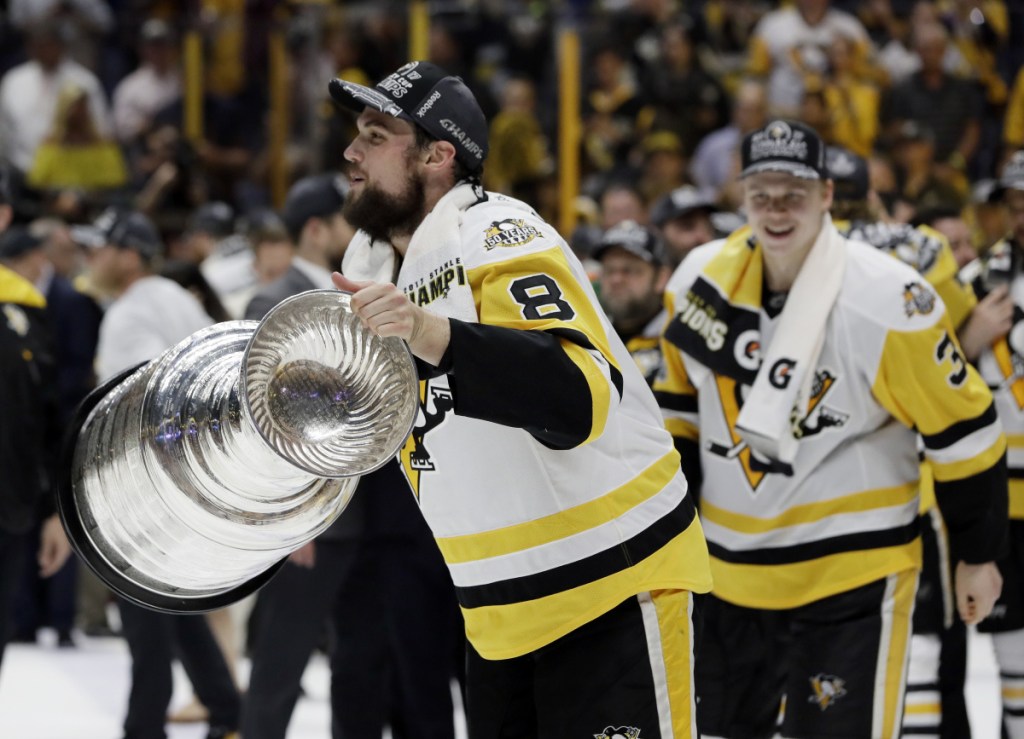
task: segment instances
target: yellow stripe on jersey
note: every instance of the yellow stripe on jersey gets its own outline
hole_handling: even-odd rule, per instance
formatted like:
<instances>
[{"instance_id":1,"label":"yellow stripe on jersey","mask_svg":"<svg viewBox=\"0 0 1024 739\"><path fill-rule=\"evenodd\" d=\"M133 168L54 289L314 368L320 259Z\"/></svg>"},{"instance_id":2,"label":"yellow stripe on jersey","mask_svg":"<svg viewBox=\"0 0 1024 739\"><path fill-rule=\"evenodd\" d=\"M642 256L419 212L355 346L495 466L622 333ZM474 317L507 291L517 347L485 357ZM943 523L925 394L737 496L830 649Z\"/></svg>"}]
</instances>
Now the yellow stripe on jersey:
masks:
<instances>
[{"instance_id":1,"label":"yellow stripe on jersey","mask_svg":"<svg viewBox=\"0 0 1024 739\"><path fill-rule=\"evenodd\" d=\"M758 565L729 563L711 556L711 569L717 597L740 606L763 609L786 609L793 608L862 586L903 570L921 568L921 549L920 538L908 543L890 547L844 552L801 562L786 564Z\"/></svg>"},{"instance_id":2,"label":"yellow stripe on jersey","mask_svg":"<svg viewBox=\"0 0 1024 739\"><path fill-rule=\"evenodd\" d=\"M686 590L696 593L705 593L711 589L711 578L706 576L706 550L699 519L694 517L692 523L664 547L632 567L582 586L537 599L504 605L462 608L468 639L485 659L509 659L527 654L565 635L611 609L629 597L648 590ZM571 620L565 621L565 614L576 614Z\"/></svg>"},{"instance_id":3,"label":"yellow stripe on jersey","mask_svg":"<svg viewBox=\"0 0 1024 739\"><path fill-rule=\"evenodd\" d=\"M689 380L682 357L677 347L661 338L662 370L654 382L653 389L657 396L659 404L662 408L666 428L673 437L699 441L699 429L696 424L673 415L667 408L677 408L687 404L693 405L696 419L696 407L697 391ZM673 299L666 297L666 306L669 316L675 315L672 312Z\"/></svg>"},{"instance_id":4,"label":"yellow stripe on jersey","mask_svg":"<svg viewBox=\"0 0 1024 739\"><path fill-rule=\"evenodd\" d=\"M661 719L670 722L672 739L699 739L696 723L693 683L695 645L693 615L693 594L686 591L672 590L658 590L650 593L647 603L656 613L656 634L648 633L649 651L656 674L656 684L665 681L668 717ZM654 659L661 654L659 666ZM663 670L663 674L658 674L658 666Z\"/></svg>"},{"instance_id":5,"label":"yellow stripe on jersey","mask_svg":"<svg viewBox=\"0 0 1024 739\"><path fill-rule=\"evenodd\" d=\"M628 483L592 501L542 518L511 526L475 534L442 538L436 540L446 562L451 565L505 555L550 543L582 532L611 521L662 491L679 472L679 454L673 450L643 471Z\"/></svg>"},{"instance_id":6,"label":"yellow stripe on jersey","mask_svg":"<svg viewBox=\"0 0 1024 739\"><path fill-rule=\"evenodd\" d=\"M930 459L934 479L938 482L946 482L963 479L981 473L995 465L1007 450L1005 435L1000 434L998 438L989 448L975 456L957 462L941 463Z\"/></svg>"},{"instance_id":7,"label":"yellow stripe on jersey","mask_svg":"<svg viewBox=\"0 0 1024 739\"><path fill-rule=\"evenodd\" d=\"M604 372L597 365L588 350L563 338L561 344L564 351L583 374L591 391L592 408L591 413L592 423L589 435L579 446L587 445L603 434L612 402L612 386Z\"/></svg>"},{"instance_id":8,"label":"yellow stripe on jersey","mask_svg":"<svg viewBox=\"0 0 1024 739\"><path fill-rule=\"evenodd\" d=\"M993 399L985 383L972 366L966 363L948 318L945 314L940 321L926 329L911 332L889 331L886 337L881 360L872 391L878 402L904 425L917 429L925 438L927 455L928 437L942 433L966 419L978 418L988 410ZM937 480L948 480L950 474L959 474L955 460L946 459L935 470ZM964 447L962 462L987 450ZM996 461L991 454L985 453L990 466ZM943 456L948 458L948 447Z\"/></svg>"},{"instance_id":9,"label":"yellow stripe on jersey","mask_svg":"<svg viewBox=\"0 0 1024 739\"><path fill-rule=\"evenodd\" d=\"M701 515L710 522L741 533L750 534L764 533L791 526L816 522L831 516L860 512L882 508L905 505L916 497L917 489L915 483L901 486L859 492L828 500L791 507L780 515L770 518L760 518L730 511L711 504L706 498L701 500Z\"/></svg>"}]
</instances>

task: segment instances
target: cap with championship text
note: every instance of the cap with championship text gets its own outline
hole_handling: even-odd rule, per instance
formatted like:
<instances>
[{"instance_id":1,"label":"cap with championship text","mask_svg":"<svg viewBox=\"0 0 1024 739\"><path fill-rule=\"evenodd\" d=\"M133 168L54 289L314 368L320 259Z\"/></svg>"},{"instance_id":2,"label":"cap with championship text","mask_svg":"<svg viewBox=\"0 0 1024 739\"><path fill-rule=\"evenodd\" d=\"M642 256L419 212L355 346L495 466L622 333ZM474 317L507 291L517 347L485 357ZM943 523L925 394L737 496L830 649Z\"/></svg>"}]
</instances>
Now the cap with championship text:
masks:
<instances>
[{"instance_id":1,"label":"cap with championship text","mask_svg":"<svg viewBox=\"0 0 1024 739\"><path fill-rule=\"evenodd\" d=\"M295 183L288 193L280 216L292 238L297 240L306 224L312 218L324 218L341 212L348 190L348 183L344 177L336 173L328 173L304 178Z\"/></svg>"},{"instance_id":2,"label":"cap with championship text","mask_svg":"<svg viewBox=\"0 0 1024 739\"><path fill-rule=\"evenodd\" d=\"M697 211L702 211L709 214L717 212L719 209L712 199L703 194L699 189L691 185L683 185L665 195L655 203L651 210L650 220L656 226L661 227L668 222Z\"/></svg>"},{"instance_id":3,"label":"cap with championship text","mask_svg":"<svg viewBox=\"0 0 1024 739\"><path fill-rule=\"evenodd\" d=\"M813 129L801 123L779 119L769 122L766 126L747 135L742 142L741 155L742 167L740 179L761 172L783 172L805 179L823 179L827 177L825 165L825 148L821 139Z\"/></svg>"},{"instance_id":4,"label":"cap with championship text","mask_svg":"<svg viewBox=\"0 0 1024 739\"><path fill-rule=\"evenodd\" d=\"M619 223L605 231L599 243L593 250L592 257L598 261L612 248L618 247L651 264L657 266L665 264L664 248L659 239L653 231L640 225L634 221L628 220Z\"/></svg>"},{"instance_id":5,"label":"cap with championship text","mask_svg":"<svg viewBox=\"0 0 1024 739\"><path fill-rule=\"evenodd\" d=\"M367 106L381 112L413 123L435 138L451 143L455 147L457 160L472 172L478 172L488 154L488 126L486 118L476 99L461 78L447 74L443 69L429 62L415 61L405 65L372 88L339 79L332 80L329 84L330 95L338 102L359 113Z\"/></svg>"},{"instance_id":6,"label":"cap with championship text","mask_svg":"<svg viewBox=\"0 0 1024 739\"><path fill-rule=\"evenodd\" d=\"M867 199L870 188L870 181L868 167L866 160L858 155L844 148L836 146L828 146L826 152L826 163L829 177L835 182L834 199L841 201L858 201Z\"/></svg>"}]
</instances>

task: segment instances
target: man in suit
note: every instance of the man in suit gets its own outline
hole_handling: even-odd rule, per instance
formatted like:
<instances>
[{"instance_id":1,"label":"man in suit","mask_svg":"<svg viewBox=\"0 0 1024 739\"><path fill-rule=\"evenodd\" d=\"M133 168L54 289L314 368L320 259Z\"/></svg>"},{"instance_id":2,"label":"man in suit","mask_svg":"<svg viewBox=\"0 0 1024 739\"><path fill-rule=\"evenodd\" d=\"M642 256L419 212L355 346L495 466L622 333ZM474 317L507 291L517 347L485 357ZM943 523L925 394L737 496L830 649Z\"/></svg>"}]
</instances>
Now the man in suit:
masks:
<instances>
[{"instance_id":1,"label":"man in suit","mask_svg":"<svg viewBox=\"0 0 1024 739\"><path fill-rule=\"evenodd\" d=\"M284 275L259 289L250 301L243 316L247 319L259 319L278 303L286 298L308 290L333 288L330 273L339 267L342 255L354 232L341 213L347 188L345 179L336 174L323 174L305 178L296 183L289 192L282 212L282 218L294 245L295 251L290 267Z\"/></svg>"},{"instance_id":2,"label":"man in suit","mask_svg":"<svg viewBox=\"0 0 1024 739\"><path fill-rule=\"evenodd\" d=\"M361 479L357 492L339 519L314 541L300 548L259 594L250 627L252 668L240 726L245 739L284 739L299 694L302 674L329 621L331 628L331 682L332 736L336 739L379 737L387 724L397 739L414 736L426 739L454 739L453 707L450 693L451 657L460 630L453 586L423 518L395 460ZM347 186L338 176L326 175L302 179L288 194L282 216L298 248L289 271L254 295L244 317L258 321L277 303L303 291L332 285L327 267L336 269L352 232L340 214Z\"/></svg>"}]
</instances>

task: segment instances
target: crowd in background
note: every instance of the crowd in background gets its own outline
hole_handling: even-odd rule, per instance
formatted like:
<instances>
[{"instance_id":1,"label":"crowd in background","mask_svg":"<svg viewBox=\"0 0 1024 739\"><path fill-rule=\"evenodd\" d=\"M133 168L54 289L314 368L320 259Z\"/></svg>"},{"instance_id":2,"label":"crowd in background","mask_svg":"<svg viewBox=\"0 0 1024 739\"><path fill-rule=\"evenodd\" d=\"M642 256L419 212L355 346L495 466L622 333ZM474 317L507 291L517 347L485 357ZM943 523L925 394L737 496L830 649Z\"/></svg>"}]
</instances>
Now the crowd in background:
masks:
<instances>
[{"instance_id":1,"label":"crowd in background","mask_svg":"<svg viewBox=\"0 0 1024 739\"><path fill-rule=\"evenodd\" d=\"M946 220L961 265L1006 235L1005 212L988 198L1000 167L1024 140L1024 13L1001 0L800 0L782 3L753 0L602 0L550 3L504 0L432 2L428 58L467 81L490 120L490 150L484 174L485 187L524 199L549 222L559 223L557 32L571 22L582 37L580 180L572 247L587 260L605 231L626 220L657 227L677 264L687 250L741 224L737 179L741 138L777 115L803 120L826 140L868 159L873 206L899 222ZM407 3L399 2L277 3L270 0L70 0L47 2L10 0L0 20L0 152L13 198L15 223L26 223L39 244L36 281L58 274L105 306L112 300L86 270L85 246L73 227L92 223L109 205L146 214L166 247L152 268L195 292L212 321L241 318L260 288L277 282L300 260L335 269L352 231L325 211L302 212L273 201L269 157L268 37L272 28L284 31L289 64L289 138L284 155L290 184L345 170L342 153L353 134L353 120L329 101L326 84L333 76L368 84L407 61ZM74 562L44 585L27 566L21 589L16 638L33 641L38 626L54 626L62 645L74 646L73 626L92 636L112 633L107 595L87 577L74 578ZM92 327L68 331L77 341L58 346L59 369L66 375L60 411L64 422L90 383L101 308L76 317ZM182 39L190 29L201 32L204 60L201 137L186 136Z\"/></svg>"}]
</instances>

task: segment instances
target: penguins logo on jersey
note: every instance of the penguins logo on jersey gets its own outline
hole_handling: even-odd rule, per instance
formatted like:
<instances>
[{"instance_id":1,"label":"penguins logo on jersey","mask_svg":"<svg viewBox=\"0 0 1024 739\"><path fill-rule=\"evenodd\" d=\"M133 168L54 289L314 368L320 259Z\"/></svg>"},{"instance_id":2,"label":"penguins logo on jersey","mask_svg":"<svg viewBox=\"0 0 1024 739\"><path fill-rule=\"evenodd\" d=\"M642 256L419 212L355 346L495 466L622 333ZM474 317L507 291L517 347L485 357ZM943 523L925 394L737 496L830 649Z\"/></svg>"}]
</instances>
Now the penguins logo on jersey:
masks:
<instances>
[{"instance_id":1,"label":"penguins logo on jersey","mask_svg":"<svg viewBox=\"0 0 1024 739\"><path fill-rule=\"evenodd\" d=\"M717 375L716 380L724 418L729 428L730 438L727 443L713 440L707 442L705 447L709 453L728 460L732 460L741 465L752 492L756 493L766 474L783 472L783 468L777 463L756 454L738 434L735 427L745 396L751 387L734 379ZM845 425L849 419L849 414L823 404L838 380L834 372L822 367L815 374L806 412L796 425L794 432L795 438L802 439L814 436L830 428L839 428Z\"/></svg>"},{"instance_id":2,"label":"penguins logo on jersey","mask_svg":"<svg viewBox=\"0 0 1024 739\"><path fill-rule=\"evenodd\" d=\"M926 315L930 314L934 309L936 300L935 294L928 289L922 282L914 281L904 285L903 297L904 301L904 310L907 318L911 318L914 314Z\"/></svg>"},{"instance_id":3,"label":"penguins logo on jersey","mask_svg":"<svg viewBox=\"0 0 1024 739\"><path fill-rule=\"evenodd\" d=\"M833 675L827 675L822 672L810 678L813 693L808 697L808 702L816 703L823 712L839 699L847 694L844 680Z\"/></svg>"},{"instance_id":4,"label":"penguins logo on jersey","mask_svg":"<svg viewBox=\"0 0 1024 739\"><path fill-rule=\"evenodd\" d=\"M494 222L485 230L485 239L484 243L485 249L489 251L497 247L514 247L527 244L542 235L538 229L528 224L522 219L509 218Z\"/></svg>"},{"instance_id":5,"label":"penguins logo on jersey","mask_svg":"<svg viewBox=\"0 0 1024 739\"><path fill-rule=\"evenodd\" d=\"M409 454L409 468L420 472L435 470L434 463L424 443L424 436L441 424L447 415L454 407L454 401L450 389L441 387L429 387L430 398L433 402L433 411L425 398L421 405L421 409L423 421L414 426L411 434L412 448Z\"/></svg>"},{"instance_id":6,"label":"penguins logo on jersey","mask_svg":"<svg viewBox=\"0 0 1024 739\"><path fill-rule=\"evenodd\" d=\"M595 739L640 739L640 729L635 727L622 726L618 727L607 726L601 733L593 735Z\"/></svg>"}]
</instances>

